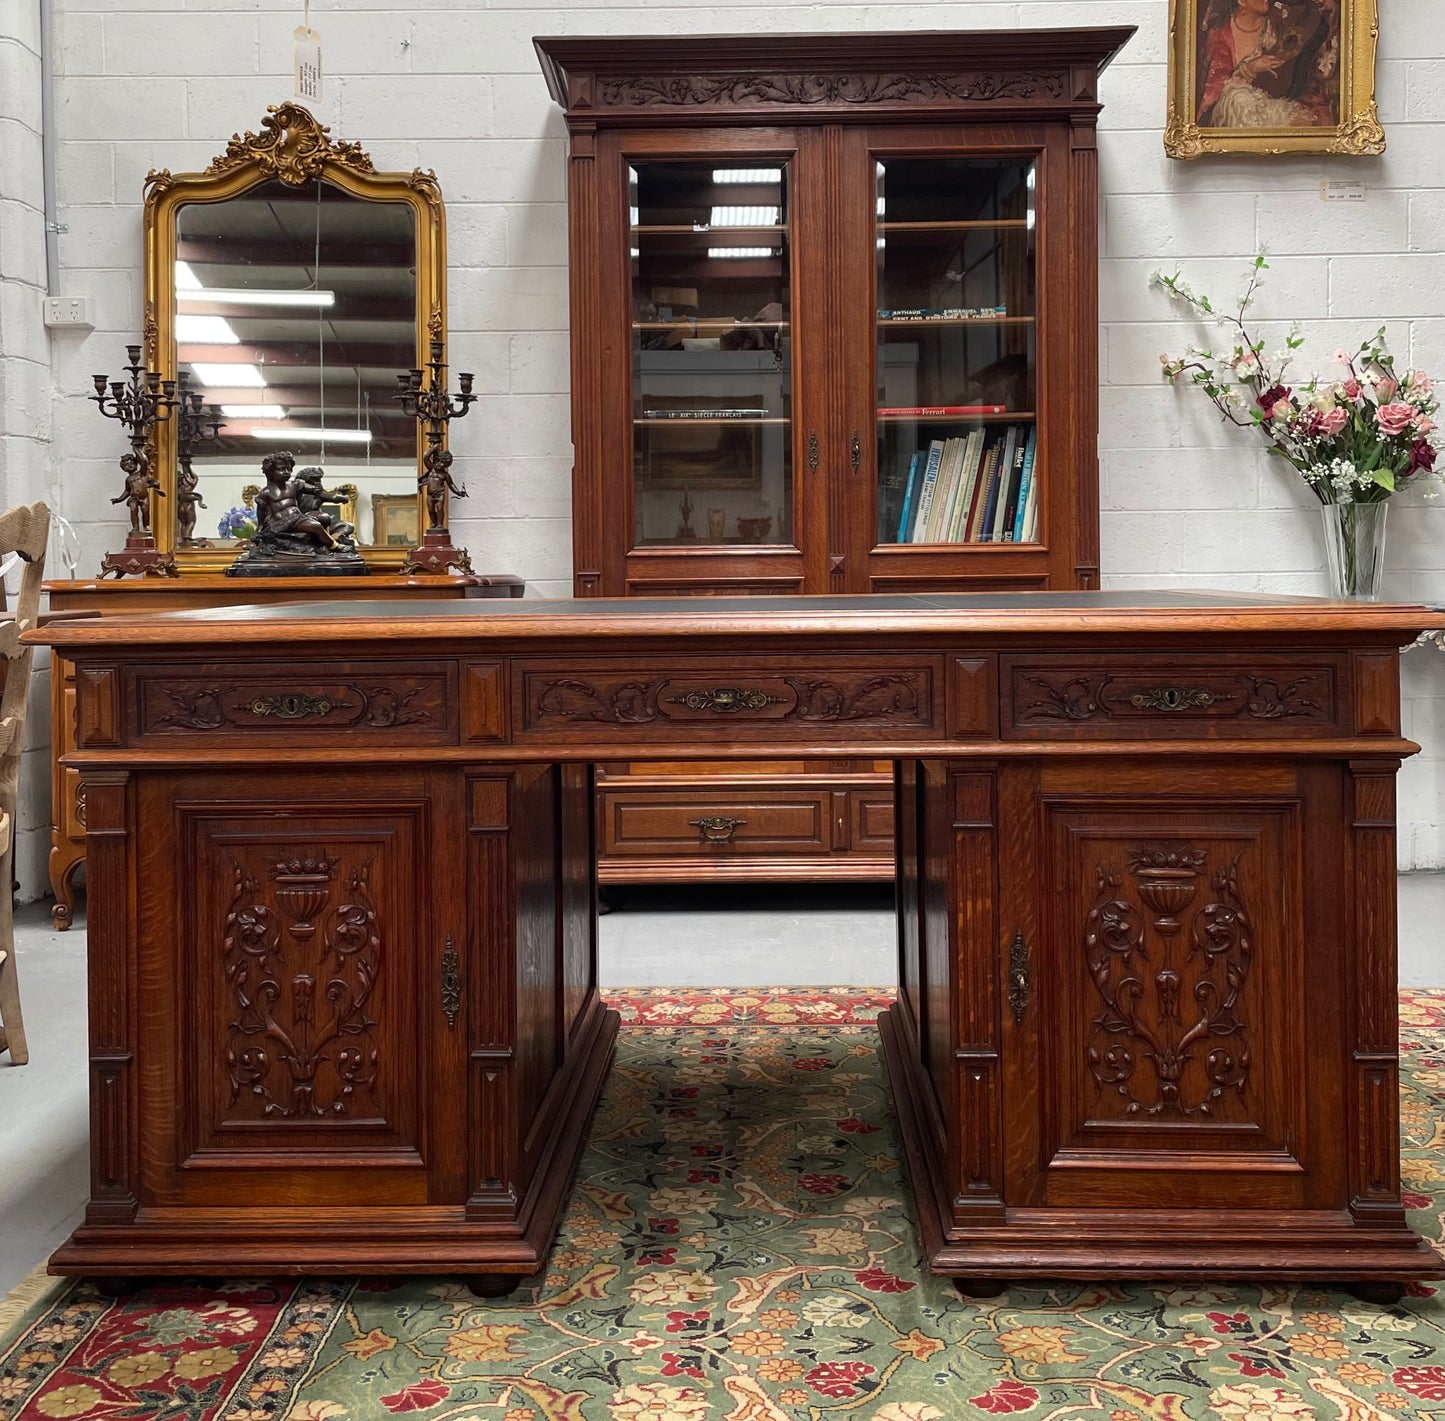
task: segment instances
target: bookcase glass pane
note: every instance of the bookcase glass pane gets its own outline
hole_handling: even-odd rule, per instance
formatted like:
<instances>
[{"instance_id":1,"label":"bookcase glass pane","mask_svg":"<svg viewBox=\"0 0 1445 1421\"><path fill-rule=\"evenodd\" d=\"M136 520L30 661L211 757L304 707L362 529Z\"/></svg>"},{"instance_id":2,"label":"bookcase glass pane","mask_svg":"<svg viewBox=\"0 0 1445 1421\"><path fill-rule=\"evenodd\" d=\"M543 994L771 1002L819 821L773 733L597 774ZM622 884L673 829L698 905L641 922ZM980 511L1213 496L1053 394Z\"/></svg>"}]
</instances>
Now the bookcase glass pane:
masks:
<instances>
[{"instance_id":1,"label":"bookcase glass pane","mask_svg":"<svg viewBox=\"0 0 1445 1421\"><path fill-rule=\"evenodd\" d=\"M629 169L634 465L633 546L793 544L792 396L789 175L785 161L716 159L708 161L639 162Z\"/></svg>"},{"instance_id":2,"label":"bookcase glass pane","mask_svg":"<svg viewBox=\"0 0 1445 1421\"><path fill-rule=\"evenodd\" d=\"M881 544L914 543L949 544L1037 541L1038 473L1036 466L1036 174L1032 159L948 156L887 158L876 162L877 541Z\"/></svg>"}]
</instances>

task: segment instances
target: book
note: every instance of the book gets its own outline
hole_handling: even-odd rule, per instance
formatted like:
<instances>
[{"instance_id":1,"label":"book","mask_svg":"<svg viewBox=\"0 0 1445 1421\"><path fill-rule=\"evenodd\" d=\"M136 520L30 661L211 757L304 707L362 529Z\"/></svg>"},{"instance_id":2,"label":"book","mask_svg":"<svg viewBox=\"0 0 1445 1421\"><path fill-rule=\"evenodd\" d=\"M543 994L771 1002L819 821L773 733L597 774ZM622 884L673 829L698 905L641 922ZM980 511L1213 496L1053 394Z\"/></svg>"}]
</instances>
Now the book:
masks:
<instances>
[{"instance_id":1,"label":"book","mask_svg":"<svg viewBox=\"0 0 1445 1421\"><path fill-rule=\"evenodd\" d=\"M1002 542L1004 516L1010 485L1014 477L1015 465L1015 455L1018 444L1018 425L1009 425L1004 436L1004 447L1001 457L998 484L998 492L986 541Z\"/></svg>"},{"instance_id":2,"label":"book","mask_svg":"<svg viewBox=\"0 0 1445 1421\"><path fill-rule=\"evenodd\" d=\"M1007 308L1001 305L993 307L929 307L907 308L881 308L877 310L877 319L881 321L909 321L991 319L1007 316Z\"/></svg>"},{"instance_id":3,"label":"book","mask_svg":"<svg viewBox=\"0 0 1445 1421\"><path fill-rule=\"evenodd\" d=\"M996 437L989 442L984 455L965 542L984 542L983 534L986 514L995 480L999 450L999 441Z\"/></svg>"},{"instance_id":4,"label":"book","mask_svg":"<svg viewBox=\"0 0 1445 1421\"><path fill-rule=\"evenodd\" d=\"M1027 512L1030 500L1033 481L1033 472L1037 443L1037 424L1030 428L1027 440L1020 489L1014 523L1014 541L1025 541L1025 530L1027 523Z\"/></svg>"},{"instance_id":5,"label":"book","mask_svg":"<svg viewBox=\"0 0 1445 1421\"><path fill-rule=\"evenodd\" d=\"M907 535L912 502L914 497L919 467L922 460L922 451L915 450L911 458L906 481L895 541L900 544L908 541Z\"/></svg>"},{"instance_id":6,"label":"book","mask_svg":"<svg viewBox=\"0 0 1445 1421\"><path fill-rule=\"evenodd\" d=\"M964 437L958 436L945 440L945 450L939 473L939 492L935 495L934 515L929 533L928 541L934 543L946 542L957 502L961 480L964 448L968 440Z\"/></svg>"},{"instance_id":7,"label":"book","mask_svg":"<svg viewBox=\"0 0 1445 1421\"><path fill-rule=\"evenodd\" d=\"M1039 479L1035 476L1031 481L1029 491L1023 531L1023 541L1035 543L1038 539L1037 523Z\"/></svg>"},{"instance_id":8,"label":"book","mask_svg":"<svg viewBox=\"0 0 1445 1421\"><path fill-rule=\"evenodd\" d=\"M1015 541L1015 524L1020 504L1024 463L1026 458L1027 440L1020 426L1017 438L1012 471L1009 482L1007 499L1004 508L1001 530L1001 540L1007 542Z\"/></svg>"},{"instance_id":9,"label":"book","mask_svg":"<svg viewBox=\"0 0 1445 1421\"><path fill-rule=\"evenodd\" d=\"M646 419L685 420L705 420L752 419L766 417L771 413L767 408L725 408L669 409L643 409L638 417Z\"/></svg>"},{"instance_id":10,"label":"book","mask_svg":"<svg viewBox=\"0 0 1445 1421\"><path fill-rule=\"evenodd\" d=\"M955 405L900 407L884 407L877 410L878 416L909 417L927 417L1002 414L1007 412L1007 407L1002 405L981 405Z\"/></svg>"},{"instance_id":11,"label":"book","mask_svg":"<svg viewBox=\"0 0 1445 1421\"><path fill-rule=\"evenodd\" d=\"M959 492L946 541L954 543L965 541L967 524L975 492L985 437L984 431L980 428L970 432L965 443Z\"/></svg>"},{"instance_id":12,"label":"book","mask_svg":"<svg viewBox=\"0 0 1445 1421\"><path fill-rule=\"evenodd\" d=\"M928 519L935 493L936 480L943 451L943 441L935 440L930 443L915 513L908 541L914 543L923 541L919 534L927 527Z\"/></svg>"}]
</instances>

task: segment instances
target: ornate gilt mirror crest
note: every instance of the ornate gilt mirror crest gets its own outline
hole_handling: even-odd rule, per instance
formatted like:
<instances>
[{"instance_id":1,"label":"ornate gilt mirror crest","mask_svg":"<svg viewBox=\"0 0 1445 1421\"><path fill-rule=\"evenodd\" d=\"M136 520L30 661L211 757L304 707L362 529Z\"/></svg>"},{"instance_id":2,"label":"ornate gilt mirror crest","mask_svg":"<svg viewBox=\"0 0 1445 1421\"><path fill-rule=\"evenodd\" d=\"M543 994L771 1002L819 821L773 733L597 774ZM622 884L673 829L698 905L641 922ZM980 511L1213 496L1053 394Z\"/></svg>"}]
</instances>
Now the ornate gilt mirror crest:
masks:
<instances>
[{"instance_id":1,"label":"ornate gilt mirror crest","mask_svg":"<svg viewBox=\"0 0 1445 1421\"><path fill-rule=\"evenodd\" d=\"M371 571L400 569L425 522L417 422L396 400L398 373L424 365L431 340L445 338L445 214L439 186L432 171L380 173L358 143L332 140L328 129L297 104L270 107L257 133L236 135L203 173L150 172L145 182L145 353L147 366L169 381L185 373L208 407L219 406L219 427L178 470L175 422L160 424L155 432L159 493L151 508L158 549L172 552L181 573L222 573L253 526L246 489L258 483L262 458L284 448L302 465L321 467L327 485L348 495L336 514L354 523L362 554ZM418 510L412 519L379 513L406 503Z\"/></svg>"}]
</instances>

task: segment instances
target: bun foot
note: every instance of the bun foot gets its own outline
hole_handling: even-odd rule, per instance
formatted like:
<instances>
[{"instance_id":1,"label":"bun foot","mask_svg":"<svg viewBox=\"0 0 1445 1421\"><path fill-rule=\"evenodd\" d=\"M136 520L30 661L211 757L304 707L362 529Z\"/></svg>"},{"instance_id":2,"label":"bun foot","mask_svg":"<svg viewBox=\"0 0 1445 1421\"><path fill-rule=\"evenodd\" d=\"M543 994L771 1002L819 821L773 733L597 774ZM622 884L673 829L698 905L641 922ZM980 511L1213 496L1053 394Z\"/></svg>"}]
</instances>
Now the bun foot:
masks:
<instances>
[{"instance_id":1,"label":"bun foot","mask_svg":"<svg viewBox=\"0 0 1445 1421\"><path fill-rule=\"evenodd\" d=\"M1345 1286L1349 1293L1364 1302L1380 1305L1391 1305L1401 1301L1406 1290L1403 1283L1387 1281L1348 1282Z\"/></svg>"},{"instance_id":2,"label":"bun foot","mask_svg":"<svg viewBox=\"0 0 1445 1421\"><path fill-rule=\"evenodd\" d=\"M118 1299L131 1296L143 1290L151 1280L142 1276L107 1276L92 1279L93 1285L100 1296L113 1299Z\"/></svg>"},{"instance_id":3,"label":"bun foot","mask_svg":"<svg viewBox=\"0 0 1445 1421\"><path fill-rule=\"evenodd\" d=\"M1003 1294L1006 1290L1007 1285L1005 1280L999 1279L957 1277L952 1280L957 1290L963 1297L978 1300L995 1298Z\"/></svg>"},{"instance_id":4,"label":"bun foot","mask_svg":"<svg viewBox=\"0 0 1445 1421\"><path fill-rule=\"evenodd\" d=\"M465 1281L468 1288L474 1296L487 1299L494 1299L508 1296L516 1290L522 1281L523 1275L512 1273L486 1273L467 1276Z\"/></svg>"}]
</instances>

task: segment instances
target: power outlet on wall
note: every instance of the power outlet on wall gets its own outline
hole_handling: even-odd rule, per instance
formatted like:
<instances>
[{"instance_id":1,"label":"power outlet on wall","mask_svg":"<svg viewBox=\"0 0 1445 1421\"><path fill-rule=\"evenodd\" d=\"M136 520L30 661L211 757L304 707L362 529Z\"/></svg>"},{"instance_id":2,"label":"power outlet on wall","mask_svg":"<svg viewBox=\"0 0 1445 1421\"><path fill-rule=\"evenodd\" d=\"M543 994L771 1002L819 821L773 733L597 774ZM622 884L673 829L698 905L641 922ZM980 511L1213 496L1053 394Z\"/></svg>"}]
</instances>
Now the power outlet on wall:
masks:
<instances>
[{"instance_id":1,"label":"power outlet on wall","mask_svg":"<svg viewBox=\"0 0 1445 1421\"><path fill-rule=\"evenodd\" d=\"M44 323L46 327L54 329L93 330L95 325L92 298L88 296L59 297L47 296L44 301Z\"/></svg>"}]
</instances>

